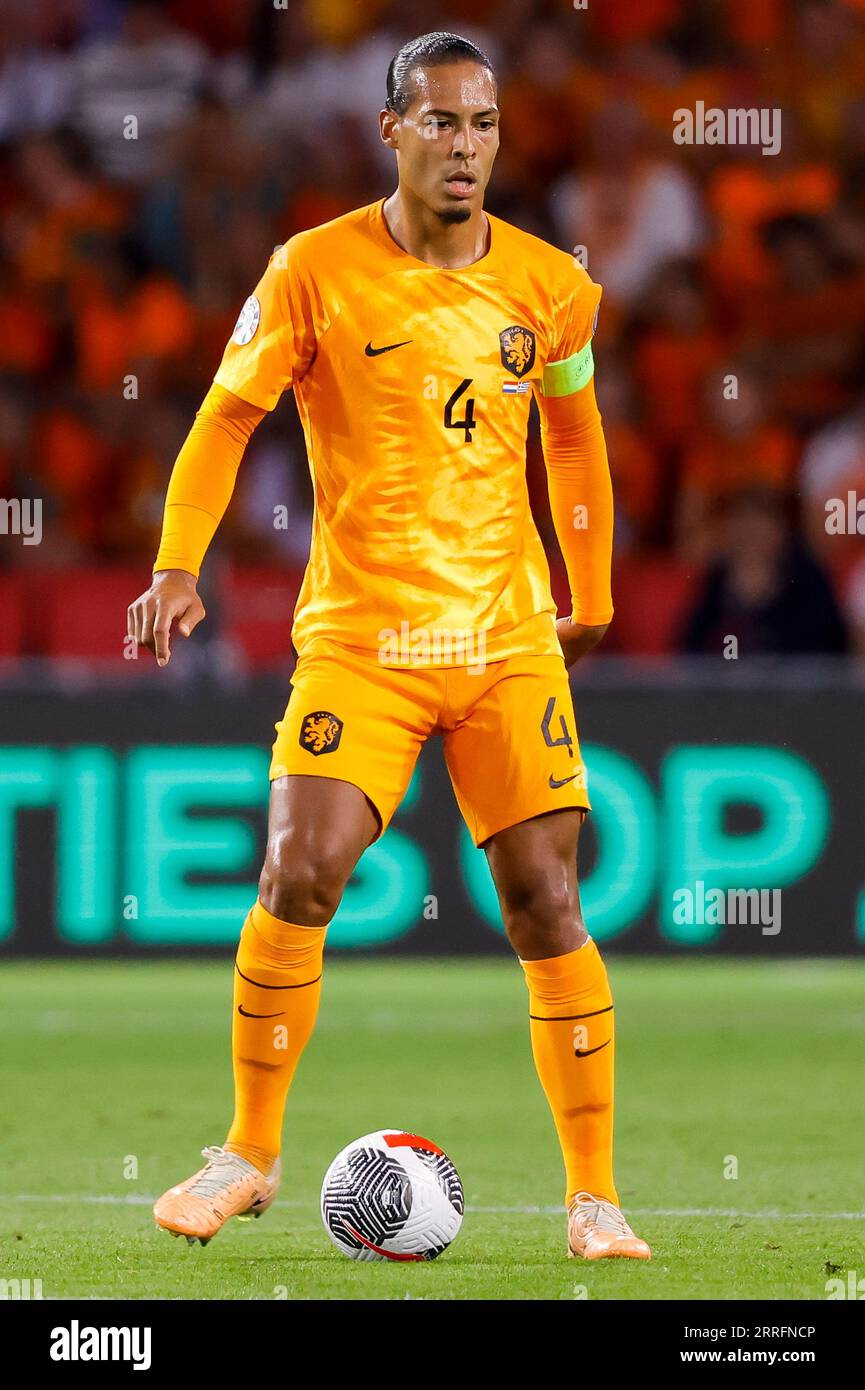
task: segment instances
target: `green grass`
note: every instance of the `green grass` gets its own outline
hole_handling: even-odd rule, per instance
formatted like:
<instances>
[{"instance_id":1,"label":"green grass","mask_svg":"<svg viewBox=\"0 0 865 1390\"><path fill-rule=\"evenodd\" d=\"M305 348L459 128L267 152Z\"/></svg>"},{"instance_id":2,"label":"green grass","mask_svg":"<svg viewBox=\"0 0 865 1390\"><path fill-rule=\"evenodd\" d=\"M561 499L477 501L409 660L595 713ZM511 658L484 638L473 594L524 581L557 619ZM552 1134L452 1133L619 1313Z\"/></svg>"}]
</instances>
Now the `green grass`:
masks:
<instances>
[{"instance_id":1,"label":"green grass","mask_svg":"<svg viewBox=\"0 0 865 1390\"><path fill-rule=\"evenodd\" d=\"M616 1171L623 1207L655 1251L652 1263L568 1261L564 1256L563 1178L554 1129L530 1061L523 973L510 961L402 961L328 962L320 1019L289 1099L281 1202L260 1221L233 1222L204 1250L156 1231L148 1208L152 1197L196 1168L201 1145L222 1142L230 1112L230 963L7 963L0 969L0 1026L5 1090L0 1185L0 1278L40 1278L45 1297L143 1298L574 1299L583 1285L590 1299L822 1299L833 1267L865 1273L864 1220L832 1215L864 1209L855 1120L863 1108L862 1028L865 1021L865 963L813 961L768 963L610 960L618 1007ZM424 1132L448 1150L462 1174L468 1207L460 1237L438 1261L422 1265L354 1264L333 1249L319 1221L318 1189L325 1166L348 1140L386 1125ZM738 1159L738 1179L723 1178L728 1154Z\"/></svg>"}]
</instances>

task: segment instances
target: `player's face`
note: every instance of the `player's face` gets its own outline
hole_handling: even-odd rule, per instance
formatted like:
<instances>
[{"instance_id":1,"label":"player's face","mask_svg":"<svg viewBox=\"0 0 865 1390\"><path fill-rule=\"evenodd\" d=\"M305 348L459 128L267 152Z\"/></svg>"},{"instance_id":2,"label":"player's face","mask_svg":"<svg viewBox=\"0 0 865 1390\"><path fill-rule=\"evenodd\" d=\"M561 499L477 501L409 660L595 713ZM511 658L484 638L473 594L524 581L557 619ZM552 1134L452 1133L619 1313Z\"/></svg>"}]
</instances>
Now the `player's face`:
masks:
<instances>
[{"instance_id":1,"label":"player's face","mask_svg":"<svg viewBox=\"0 0 865 1390\"><path fill-rule=\"evenodd\" d=\"M416 96L403 117L394 117L381 127L384 138L397 152L400 182L446 222L465 222L481 204L499 145L499 116L494 78L486 68L469 61L440 66L414 69L412 79Z\"/></svg>"}]
</instances>

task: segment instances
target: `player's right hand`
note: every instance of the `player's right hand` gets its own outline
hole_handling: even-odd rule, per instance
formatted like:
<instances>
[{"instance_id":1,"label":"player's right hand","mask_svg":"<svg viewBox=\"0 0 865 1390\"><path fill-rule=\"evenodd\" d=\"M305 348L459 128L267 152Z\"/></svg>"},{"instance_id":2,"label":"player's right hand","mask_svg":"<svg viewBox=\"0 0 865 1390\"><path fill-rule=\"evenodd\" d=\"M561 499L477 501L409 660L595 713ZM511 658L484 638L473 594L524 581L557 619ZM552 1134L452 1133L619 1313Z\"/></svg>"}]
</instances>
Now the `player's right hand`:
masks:
<instances>
[{"instance_id":1,"label":"player's right hand","mask_svg":"<svg viewBox=\"0 0 865 1390\"><path fill-rule=\"evenodd\" d=\"M170 659L170 639L172 624L176 621L181 635L187 638L205 616L205 609L197 593L195 576L183 570L173 569L157 572L149 589L133 602L127 610L127 633L137 644L154 653L160 667L167 665Z\"/></svg>"}]
</instances>

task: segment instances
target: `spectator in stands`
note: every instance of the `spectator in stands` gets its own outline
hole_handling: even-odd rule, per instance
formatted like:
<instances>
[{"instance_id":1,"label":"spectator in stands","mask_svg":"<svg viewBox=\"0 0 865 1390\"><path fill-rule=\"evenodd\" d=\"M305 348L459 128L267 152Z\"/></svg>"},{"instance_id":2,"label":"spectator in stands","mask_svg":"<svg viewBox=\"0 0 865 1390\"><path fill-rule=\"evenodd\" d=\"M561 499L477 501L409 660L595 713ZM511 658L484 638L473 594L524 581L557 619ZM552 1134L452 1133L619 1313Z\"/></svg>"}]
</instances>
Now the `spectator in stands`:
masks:
<instances>
[{"instance_id":1,"label":"spectator in stands","mask_svg":"<svg viewBox=\"0 0 865 1390\"><path fill-rule=\"evenodd\" d=\"M751 648L804 642L813 616L822 650L840 646L828 581L861 633L861 536L827 534L825 502L853 490L865 497L865 355L865 0L764 0L758 5L687 6L683 0L622 0L576 13L550 0L441 0L433 26L462 31L489 52L499 70L504 138L488 209L570 251L585 246L587 269L604 287L597 342L597 382L617 503L616 550L639 596L643 567L663 607L698 563L711 565L691 639L738 611ZM4 550L4 565L97 564L152 553L180 425L200 404L237 316L273 248L297 231L384 195L392 185L392 154L380 142L376 120L387 63L402 41L432 26L427 0L291 0L283 10L264 0L65 0L59 5L5 5L0 16L0 473L6 490L45 498L45 544ZM296 410L288 398L255 436L217 546L228 561L260 557L289 568L303 560L309 523L309 477ZM753 146L674 145L671 113L698 100L721 107L782 107L781 150L769 159ZM530 495L557 583L562 573L547 504L545 471L535 428L526 453ZM779 496L802 489L802 515L783 522L775 503L736 500L754 484ZM620 612L623 650L638 640ZM286 530L270 524L276 506L286 507ZM778 586L781 572L796 577L787 598ZM731 515L749 546L735 549ZM802 597L800 636L789 612ZM669 645L672 617L653 650ZM805 530L816 564L796 539ZM121 394L132 374L138 397Z\"/></svg>"},{"instance_id":2,"label":"spectator in stands","mask_svg":"<svg viewBox=\"0 0 865 1390\"><path fill-rule=\"evenodd\" d=\"M656 510L661 492L661 464L657 443L645 428L639 412L638 395L626 361L619 352L605 350L597 382L597 398L602 415L616 502L615 545L617 553L645 551L651 544L655 529Z\"/></svg>"},{"instance_id":3,"label":"spectator in stands","mask_svg":"<svg viewBox=\"0 0 865 1390\"><path fill-rule=\"evenodd\" d=\"M783 496L791 490L799 451L797 438L789 429L769 416L764 385L745 363L730 362L726 370L714 372L707 380L703 396L701 423L695 423L684 449L676 518L676 551L684 562L701 565L712 559L718 544L714 525L722 502L749 487L759 486Z\"/></svg>"},{"instance_id":4,"label":"spectator in stands","mask_svg":"<svg viewBox=\"0 0 865 1390\"><path fill-rule=\"evenodd\" d=\"M160 170L160 140L179 126L191 109L196 91L205 79L209 58L203 45L189 33L174 26L160 0L127 0L119 36L98 38L84 45L75 55L72 71L71 115L75 126L90 141L99 170L122 182L146 180Z\"/></svg>"},{"instance_id":5,"label":"spectator in stands","mask_svg":"<svg viewBox=\"0 0 865 1390\"><path fill-rule=\"evenodd\" d=\"M857 530L851 531L848 522L844 531L835 525L827 527L829 503L843 502L846 513L849 494L853 493L856 508L860 499L865 503L865 394L863 394L852 411L829 424L812 437L803 455L800 477L806 534L814 551L841 575L847 572L865 548L865 537Z\"/></svg>"},{"instance_id":6,"label":"spectator in stands","mask_svg":"<svg viewBox=\"0 0 865 1390\"><path fill-rule=\"evenodd\" d=\"M845 595L845 610L851 633L852 650L865 661L865 557L864 555L851 574Z\"/></svg>"},{"instance_id":7,"label":"spectator in stands","mask_svg":"<svg viewBox=\"0 0 865 1390\"><path fill-rule=\"evenodd\" d=\"M775 412L801 431L813 428L850 405L854 387L854 371L861 354L865 316L865 271L849 272L834 258L826 222L817 218L790 216L773 220L763 231L764 242L773 262L772 277L764 292L754 294L749 303L742 345L755 353L772 389L772 402Z\"/></svg>"},{"instance_id":8,"label":"spectator in stands","mask_svg":"<svg viewBox=\"0 0 865 1390\"><path fill-rule=\"evenodd\" d=\"M729 638L736 638L738 658L767 655L840 654L848 650L848 635L841 613L826 574L792 530L783 500L773 491L754 489L739 493L724 503L722 551L704 578L682 636L681 648L685 653L714 655L722 659Z\"/></svg>"},{"instance_id":9,"label":"spectator in stands","mask_svg":"<svg viewBox=\"0 0 865 1390\"><path fill-rule=\"evenodd\" d=\"M660 268L640 307L640 319L646 325L632 351L633 372L641 392L644 421L658 455L660 464L653 522L654 537L662 544L669 545L675 521L675 498L681 472L683 448L703 429L705 382L710 371L720 362L724 343L713 324L700 267L693 262L671 262Z\"/></svg>"},{"instance_id":10,"label":"spectator in stands","mask_svg":"<svg viewBox=\"0 0 865 1390\"><path fill-rule=\"evenodd\" d=\"M0 11L0 141L4 142L54 128L65 119L69 107L70 67L63 54L49 46L45 11L51 7L42 5L6 5Z\"/></svg>"},{"instance_id":11,"label":"spectator in stands","mask_svg":"<svg viewBox=\"0 0 865 1390\"><path fill-rule=\"evenodd\" d=\"M607 299L617 305L630 305L652 285L659 268L665 261L694 254L702 244L705 234L698 190L687 170L671 158L672 143L663 154L654 147L654 139L637 107L623 96L616 96L596 115L588 132L587 156L581 169L565 176L553 190L553 209L560 245L569 249L579 245L589 248L589 272L604 285Z\"/></svg>"}]
</instances>

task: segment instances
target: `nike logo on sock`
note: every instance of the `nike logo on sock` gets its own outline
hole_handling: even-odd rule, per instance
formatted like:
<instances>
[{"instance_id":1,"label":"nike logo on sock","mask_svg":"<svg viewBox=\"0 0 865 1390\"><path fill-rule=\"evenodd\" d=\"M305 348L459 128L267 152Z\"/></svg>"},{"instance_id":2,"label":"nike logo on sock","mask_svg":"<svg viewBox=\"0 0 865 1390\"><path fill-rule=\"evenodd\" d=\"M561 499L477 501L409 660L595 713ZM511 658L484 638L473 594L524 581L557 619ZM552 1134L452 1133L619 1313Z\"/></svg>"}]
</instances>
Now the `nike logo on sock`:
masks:
<instances>
[{"instance_id":1,"label":"nike logo on sock","mask_svg":"<svg viewBox=\"0 0 865 1390\"><path fill-rule=\"evenodd\" d=\"M592 1049L584 1050L575 1049L575 1056L580 1057L586 1057L601 1050L609 1044L610 1040L606 1040L608 1041L598 1047Z\"/></svg>"}]
</instances>

